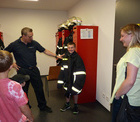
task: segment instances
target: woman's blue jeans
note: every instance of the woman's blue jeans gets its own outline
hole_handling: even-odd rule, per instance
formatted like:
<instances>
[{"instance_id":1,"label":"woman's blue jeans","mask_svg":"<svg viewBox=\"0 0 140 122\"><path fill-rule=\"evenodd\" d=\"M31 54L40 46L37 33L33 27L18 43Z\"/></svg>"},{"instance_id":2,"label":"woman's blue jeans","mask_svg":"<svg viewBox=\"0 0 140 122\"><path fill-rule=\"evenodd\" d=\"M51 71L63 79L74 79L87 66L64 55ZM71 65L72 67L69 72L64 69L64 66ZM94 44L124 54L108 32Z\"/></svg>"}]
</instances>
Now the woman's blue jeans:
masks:
<instances>
[{"instance_id":1,"label":"woman's blue jeans","mask_svg":"<svg viewBox=\"0 0 140 122\"><path fill-rule=\"evenodd\" d=\"M116 119L121 106L122 100L121 96L119 100L118 98L118 100L114 98L113 102L112 111L112 122L116 122Z\"/></svg>"}]
</instances>

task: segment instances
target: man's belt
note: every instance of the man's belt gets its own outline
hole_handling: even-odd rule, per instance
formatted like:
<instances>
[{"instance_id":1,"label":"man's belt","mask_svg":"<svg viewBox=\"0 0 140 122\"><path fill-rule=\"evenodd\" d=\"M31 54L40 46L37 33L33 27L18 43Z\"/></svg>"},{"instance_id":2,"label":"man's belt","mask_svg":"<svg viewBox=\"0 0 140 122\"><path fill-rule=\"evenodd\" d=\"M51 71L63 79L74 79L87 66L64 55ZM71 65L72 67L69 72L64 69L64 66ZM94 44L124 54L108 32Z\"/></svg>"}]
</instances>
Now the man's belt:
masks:
<instances>
[{"instance_id":1,"label":"man's belt","mask_svg":"<svg viewBox=\"0 0 140 122\"><path fill-rule=\"evenodd\" d=\"M20 68L27 69L31 70L36 68L36 66L33 66L29 67L22 67Z\"/></svg>"},{"instance_id":2,"label":"man's belt","mask_svg":"<svg viewBox=\"0 0 140 122\"><path fill-rule=\"evenodd\" d=\"M33 67L29 67L27 68L31 70L36 68L36 66L31 66Z\"/></svg>"}]
</instances>

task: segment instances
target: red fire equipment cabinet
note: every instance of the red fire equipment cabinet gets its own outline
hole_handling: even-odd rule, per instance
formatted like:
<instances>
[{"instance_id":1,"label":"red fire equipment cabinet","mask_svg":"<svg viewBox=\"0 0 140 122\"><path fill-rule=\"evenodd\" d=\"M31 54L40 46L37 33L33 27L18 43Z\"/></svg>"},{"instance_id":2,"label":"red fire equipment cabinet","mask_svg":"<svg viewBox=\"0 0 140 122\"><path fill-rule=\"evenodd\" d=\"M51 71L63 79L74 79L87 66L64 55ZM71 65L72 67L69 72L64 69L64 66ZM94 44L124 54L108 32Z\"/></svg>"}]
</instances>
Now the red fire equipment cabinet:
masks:
<instances>
[{"instance_id":1,"label":"red fire equipment cabinet","mask_svg":"<svg viewBox=\"0 0 140 122\"><path fill-rule=\"evenodd\" d=\"M65 38L69 36L70 32L69 30L62 30L62 46L65 40Z\"/></svg>"},{"instance_id":2,"label":"red fire equipment cabinet","mask_svg":"<svg viewBox=\"0 0 140 122\"><path fill-rule=\"evenodd\" d=\"M56 38L56 45L57 45L59 40L62 36L62 31L58 31L55 36Z\"/></svg>"},{"instance_id":3,"label":"red fire equipment cabinet","mask_svg":"<svg viewBox=\"0 0 140 122\"><path fill-rule=\"evenodd\" d=\"M81 57L82 58L85 65L86 71L86 79L85 84L84 86L81 94L79 94L78 103L85 103L94 102L96 99L96 84L97 66L97 58L98 40L98 26L74 26L73 29L74 34L73 35L73 42L77 43L76 44L76 50L77 52Z\"/></svg>"},{"instance_id":4,"label":"red fire equipment cabinet","mask_svg":"<svg viewBox=\"0 0 140 122\"><path fill-rule=\"evenodd\" d=\"M3 34L4 33L0 32L0 38L3 42Z\"/></svg>"}]
</instances>

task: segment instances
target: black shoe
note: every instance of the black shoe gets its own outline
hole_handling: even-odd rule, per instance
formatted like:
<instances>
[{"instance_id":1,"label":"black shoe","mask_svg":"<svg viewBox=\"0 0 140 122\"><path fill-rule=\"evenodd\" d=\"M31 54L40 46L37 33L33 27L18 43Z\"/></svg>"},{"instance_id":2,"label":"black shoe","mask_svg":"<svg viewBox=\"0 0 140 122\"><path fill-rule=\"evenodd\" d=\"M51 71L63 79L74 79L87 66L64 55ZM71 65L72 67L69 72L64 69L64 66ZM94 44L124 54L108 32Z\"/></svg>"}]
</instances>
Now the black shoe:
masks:
<instances>
[{"instance_id":1,"label":"black shoe","mask_svg":"<svg viewBox=\"0 0 140 122\"><path fill-rule=\"evenodd\" d=\"M63 112L69 109L70 109L70 105L69 105L66 103L63 108L60 109L61 112Z\"/></svg>"},{"instance_id":2,"label":"black shoe","mask_svg":"<svg viewBox=\"0 0 140 122\"><path fill-rule=\"evenodd\" d=\"M30 104L28 105L30 109L32 108Z\"/></svg>"},{"instance_id":3,"label":"black shoe","mask_svg":"<svg viewBox=\"0 0 140 122\"><path fill-rule=\"evenodd\" d=\"M76 115L79 113L78 107L76 105L73 109L73 114Z\"/></svg>"},{"instance_id":4,"label":"black shoe","mask_svg":"<svg viewBox=\"0 0 140 122\"><path fill-rule=\"evenodd\" d=\"M40 111L44 111L50 113L52 113L52 111L50 107L47 106L42 109L40 109Z\"/></svg>"}]
</instances>

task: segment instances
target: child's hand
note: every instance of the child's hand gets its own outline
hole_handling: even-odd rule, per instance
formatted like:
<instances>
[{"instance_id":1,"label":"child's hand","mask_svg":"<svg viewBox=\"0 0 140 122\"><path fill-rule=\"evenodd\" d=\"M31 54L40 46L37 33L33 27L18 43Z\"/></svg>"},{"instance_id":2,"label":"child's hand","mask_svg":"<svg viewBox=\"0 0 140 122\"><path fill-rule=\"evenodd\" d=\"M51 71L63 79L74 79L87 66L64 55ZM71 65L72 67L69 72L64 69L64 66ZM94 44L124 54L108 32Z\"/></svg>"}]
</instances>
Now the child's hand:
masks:
<instances>
[{"instance_id":1,"label":"child's hand","mask_svg":"<svg viewBox=\"0 0 140 122\"><path fill-rule=\"evenodd\" d=\"M12 67L13 65L13 69L14 68L17 70L19 70L20 67L15 63L13 63Z\"/></svg>"}]
</instances>

